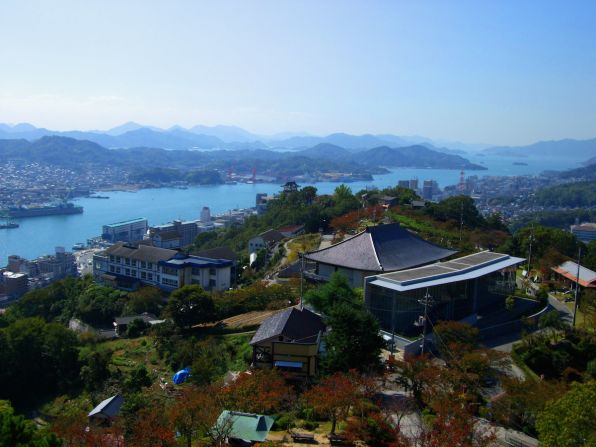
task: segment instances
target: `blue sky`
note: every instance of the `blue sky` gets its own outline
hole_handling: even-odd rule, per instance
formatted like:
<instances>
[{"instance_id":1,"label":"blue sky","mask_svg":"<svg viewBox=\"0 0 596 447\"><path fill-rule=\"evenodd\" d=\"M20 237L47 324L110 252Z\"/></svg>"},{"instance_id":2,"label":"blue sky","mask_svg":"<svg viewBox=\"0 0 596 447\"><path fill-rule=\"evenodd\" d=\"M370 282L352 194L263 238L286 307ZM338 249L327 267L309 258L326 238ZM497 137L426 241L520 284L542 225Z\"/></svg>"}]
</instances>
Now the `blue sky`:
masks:
<instances>
[{"instance_id":1,"label":"blue sky","mask_svg":"<svg viewBox=\"0 0 596 447\"><path fill-rule=\"evenodd\" d=\"M596 2L592 1L288 1L50 1L4 0L0 6L0 122L27 122L54 129L104 129L132 120L153 126L234 124L260 134L299 130L319 135L339 131L354 133L390 133L492 144L523 144L547 139L596 137Z\"/></svg>"}]
</instances>

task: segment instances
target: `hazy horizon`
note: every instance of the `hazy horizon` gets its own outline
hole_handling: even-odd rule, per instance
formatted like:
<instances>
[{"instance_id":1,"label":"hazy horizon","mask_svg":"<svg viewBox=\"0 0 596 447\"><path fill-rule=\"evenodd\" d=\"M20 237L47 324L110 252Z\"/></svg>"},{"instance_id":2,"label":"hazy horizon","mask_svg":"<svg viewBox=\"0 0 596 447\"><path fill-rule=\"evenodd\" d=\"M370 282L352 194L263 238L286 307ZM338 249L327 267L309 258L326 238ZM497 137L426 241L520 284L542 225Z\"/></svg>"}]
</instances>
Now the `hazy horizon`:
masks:
<instances>
[{"instance_id":1,"label":"hazy horizon","mask_svg":"<svg viewBox=\"0 0 596 447\"><path fill-rule=\"evenodd\" d=\"M338 132L353 134L391 134L461 142L469 144L520 145L549 140L594 138L596 116L596 4L592 2L437 2L285 2L97 1L5 2L0 19L3 65L0 75L0 122L24 122L53 130L106 130L130 121L160 128L225 125L236 126L262 136L288 132L326 135Z\"/></svg>"}]
</instances>

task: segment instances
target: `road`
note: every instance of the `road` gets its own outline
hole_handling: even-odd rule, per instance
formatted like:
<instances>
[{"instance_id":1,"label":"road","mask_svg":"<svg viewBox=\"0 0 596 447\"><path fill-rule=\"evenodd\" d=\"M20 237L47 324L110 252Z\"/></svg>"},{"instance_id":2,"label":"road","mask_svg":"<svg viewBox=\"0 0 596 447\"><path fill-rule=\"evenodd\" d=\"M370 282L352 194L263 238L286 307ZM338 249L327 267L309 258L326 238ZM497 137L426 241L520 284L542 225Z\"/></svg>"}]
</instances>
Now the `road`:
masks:
<instances>
[{"instance_id":1,"label":"road","mask_svg":"<svg viewBox=\"0 0 596 447\"><path fill-rule=\"evenodd\" d=\"M76 251L74 254L76 260L77 266L77 270L80 276L83 276L87 274L93 274L93 265L92 263L93 259L93 255L98 252L104 249L85 249L87 250Z\"/></svg>"}]
</instances>

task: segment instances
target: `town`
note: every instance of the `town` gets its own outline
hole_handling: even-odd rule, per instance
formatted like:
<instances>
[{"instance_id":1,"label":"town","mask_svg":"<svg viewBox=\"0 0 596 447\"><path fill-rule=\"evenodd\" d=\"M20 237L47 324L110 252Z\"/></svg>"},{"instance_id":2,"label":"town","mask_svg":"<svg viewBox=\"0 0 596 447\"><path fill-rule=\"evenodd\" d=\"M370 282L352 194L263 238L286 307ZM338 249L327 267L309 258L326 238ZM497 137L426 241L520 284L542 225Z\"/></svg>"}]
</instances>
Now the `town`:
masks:
<instances>
[{"instance_id":1,"label":"town","mask_svg":"<svg viewBox=\"0 0 596 447\"><path fill-rule=\"evenodd\" d=\"M5 303L2 316L7 332L23 318L42 317L40 330L61 320L72 334L97 340L80 368L100 368L102 375L80 384L88 391L68 398L77 418L66 420L56 401L42 411L51 416L54 433L76 445L90 445L97 436L116 442L128 436L174 446L173 427L188 427L177 407L194 413L196 404L214 409L181 435L184 442L309 443L388 445L392 438L408 445L421 437L440 437L435 425L459 410L461 436L474 438L481 446L502 442L533 446L544 410L536 410L537 424L521 429L506 408L523 398L515 391L521 382L535 400L547 387L534 377L546 374L562 400L568 398L564 386L591 372L589 351L571 355L561 364L536 363L533 349L550 331L575 343L593 343L595 274L594 228L587 225L575 232L585 245L567 231L534 227L507 236L504 223L483 218L470 196L456 195L432 203L415 194L416 182L402 181L400 186L355 194L343 184L331 195L317 195L315 188L288 181L276 195L256 194L255 207L214 216L204 206L198 219L151 227L145 218L103 225L92 247L70 253L58 247L55 254L30 261L12 255L2 274ZM124 418L130 401L147 395L139 413ZM424 423L421 410L436 408L434 423ZM386 422L379 434L364 424L370 419ZM36 399L18 395L10 399L29 407ZM584 247L582 266L572 260L578 247ZM294 413L296 400L315 413ZM153 352L153 343L168 343L164 351ZM153 428L143 436L144 422L148 417ZM395 427L388 418L401 417L405 423ZM117 374L129 376L125 381L111 382ZM256 400L244 397L249 389L257 393ZM470 370L475 355L485 359ZM184 353L194 344L198 357ZM436 393L438 384L450 383L442 393ZM491 415L472 409L493 407ZM134 352L154 358L148 364ZM342 397L329 394L340 385ZM101 365L89 362L101 354ZM17 380L8 370L5 381ZM576 376L562 375L572 367ZM355 402L368 402L366 411ZM170 408L159 414L156 405ZM315 221L304 220L308 216L320 215ZM9 340L5 352L14 352Z\"/></svg>"}]
</instances>

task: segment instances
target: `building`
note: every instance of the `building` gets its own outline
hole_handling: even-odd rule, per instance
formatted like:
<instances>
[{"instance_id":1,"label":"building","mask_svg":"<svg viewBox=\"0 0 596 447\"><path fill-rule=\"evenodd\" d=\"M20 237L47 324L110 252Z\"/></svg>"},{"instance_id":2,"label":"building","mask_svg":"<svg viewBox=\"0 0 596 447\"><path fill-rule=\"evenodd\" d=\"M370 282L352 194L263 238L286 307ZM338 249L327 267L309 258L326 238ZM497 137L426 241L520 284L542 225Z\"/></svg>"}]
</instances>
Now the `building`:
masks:
<instances>
[{"instance_id":1,"label":"building","mask_svg":"<svg viewBox=\"0 0 596 447\"><path fill-rule=\"evenodd\" d=\"M118 243L95 255L93 259L94 278L98 281L114 287L130 290L135 289L141 285L157 286L166 291L171 291L184 285L197 284L207 290L227 290L231 284L231 274L232 262L228 260L206 258L195 256L188 256L176 251L142 244L136 245Z\"/></svg>"},{"instance_id":2,"label":"building","mask_svg":"<svg viewBox=\"0 0 596 447\"><path fill-rule=\"evenodd\" d=\"M305 226L303 224L301 225L293 225L281 227L278 230L283 236L288 238L293 237L295 237L304 233Z\"/></svg>"},{"instance_id":3,"label":"building","mask_svg":"<svg viewBox=\"0 0 596 447\"><path fill-rule=\"evenodd\" d=\"M577 239L585 243L588 243L593 240L596 240L596 223L584 223L580 225L571 225L571 233L575 235Z\"/></svg>"},{"instance_id":4,"label":"building","mask_svg":"<svg viewBox=\"0 0 596 447\"><path fill-rule=\"evenodd\" d=\"M438 261L454 254L456 251L444 248L424 240L413 233L403 228L397 223L369 227L360 233L341 242L326 248L306 253L304 257L309 265L304 273L306 277L320 281L328 281L334 272L341 272L347 277L352 287L362 287L365 277L375 274L406 269Z\"/></svg>"},{"instance_id":5,"label":"building","mask_svg":"<svg viewBox=\"0 0 596 447\"><path fill-rule=\"evenodd\" d=\"M289 192L294 192L298 190L299 186L296 182L292 181L287 181L282 187L284 192L288 193Z\"/></svg>"},{"instance_id":6,"label":"building","mask_svg":"<svg viewBox=\"0 0 596 447\"><path fill-rule=\"evenodd\" d=\"M256 414L224 410L220 415L216 423L215 431L222 433L227 433L228 440L231 445L242 445L265 442L274 421L273 417Z\"/></svg>"},{"instance_id":7,"label":"building","mask_svg":"<svg viewBox=\"0 0 596 447\"><path fill-rule=\"evenodd\" d=\"M292 307L276 313L263 322L253 337L250 343L253 348L252 365L257 368L276 368L290 372L293 376L304 377L310 377L316 375L318 370L318 357L320 349L321 338L326 329L321 317L307 309Z\"/></svg>"},{"instance_id":8,"label":"building","mask_svg":"<svg viewBox=\"0 0 596 447\"><path fill-rule=\"evenodd\" d=\"M5 270L0 273L0 295L6 296L7 299L13 299L18 298L25 294L28 290L28 275L25 273L17 273Z\"/></svg>"},{"instance_id":9,"label":"building","mask_svg":"<svg viewBox=\"0 0 596 447\"><path fill-rule=\"evenodd\" d=\"M284 235L276 230L270 229L249 240L248 246L248 250L249 254L255 253L261 249L271 250L277 243L284 239Z\"/></svg>"},{"instance_id":10,"label":"building","mask_svg":"<svg viewBox=\"0 0 596 447\"><path fill-rule=\"evenodd\" d=\"M434 195L439 193L440 192L440 188L438 186L437 182L434 180L425 180L423 183L422 194L422 198L426 200L432 200Z\"/></svg>"},{"instance_id":11,"label":"building","mask_svg":"<svg viewBox=\"0 0 596 447\"><path fill-rule=\"evenodd\" d=\"M103 225L102 230L102 239L112 243L119 242L133 242L142 240L147 232L148 228L148 222L146 218L138 218L130 220Z\"/></svg>"},{"instance_id":12,"label":"building","mask_svg":"<svg viewBox=\"0 0 596 447\"><path fill-rule=\"evenodd\" d=\"M149 236L154 246L162 248L174 249L178 249L192 244L199 233L199 221L194 220L190 221L174 220L172 223L151 227L149 230Z\"/></svg>"},{"instance_id":13,"label":"building","mask_svg":"<svg viewBox=\"0 0 596 447\"><path fill-rule=\"evenodd\" d=\"M205 258L225 260L231 261L231 285L233 288L236 284L238 255L232 249L226 246L209 249L195 251L191 253L192 255Z\"/></svg>"},{"instance_id":14,"label":"building","mask_svg":"<svg viewBox=\"0 0 596 447\"><path fill-rule=\"evenodd\" d=\"M200 215L200 222L204 224L211 223L211 219L210 208L205 206L205 207L202 208Z\"/></svg>"},{"instance_id":15,"label":"building","mask_svg":"<svg viewBox=\"0 0 596 447\"><path fill-rule=\"evenodd\" d=\"M104 426L109 427L117 416L124 401L123 397L121 395L117 394L103 401L92 410L88 415L89 423L98 426Z\"/></svg>"},{"instance_id":16,"label":"building","mask_svg":"<svg viewBox=\"0 0 596 447\"><path fill-rule=\"evenodd\" d=\"M579 274L579 281L577 280L578 268L578 264L572 261L567 261L556 267L552 268L552 270L561 276L568 285L571 290L577 282L581 288L596 288L596 272L580 265Z\"/></svg>"},{"instance_id":17,"label":"building","mask_svg":"<svg viewBox=\"0 0 596 447\"><path fill-rule=\"evenodd\" d=\"M474 321L476 316L481 313L503 308L505 297L515 290L515 266L522 263L524 259L498 253L484 251L449 261L437 263L421 267L367 277L365 281L365 302L368 309L379 321L382 331L389 334L416 335L421 334L420 319L424 314L425 301L428 301L427 311L429 320L433 323L442 320L460 320L466 318L470 321Z\"/></svg>"},{"instance_id":18,"label":"building","mask_svg":"<svg viewBox=\"0 0 596 447\"><path fill-rule=\"evenodd\" d=\"M77 269L75 257L71 252L66 252L63 247L56 247L54 255L45 255L32 260L28 260L16 255L10 255L8 258L7 270L16 273L25 273L28 277L32 287L38 287L45 286L52 282L63 278L67 276L77 276Z\"/></svg>"}]
</instances>

